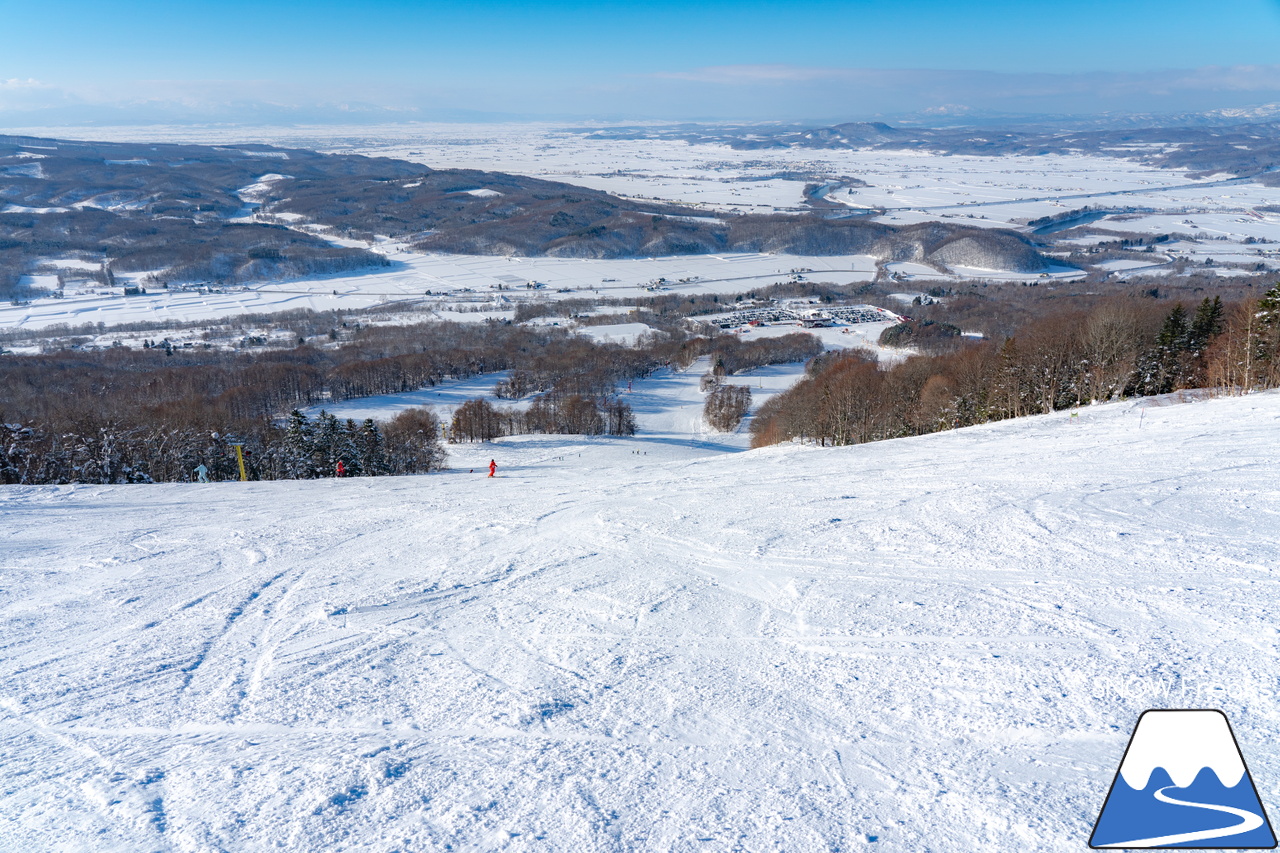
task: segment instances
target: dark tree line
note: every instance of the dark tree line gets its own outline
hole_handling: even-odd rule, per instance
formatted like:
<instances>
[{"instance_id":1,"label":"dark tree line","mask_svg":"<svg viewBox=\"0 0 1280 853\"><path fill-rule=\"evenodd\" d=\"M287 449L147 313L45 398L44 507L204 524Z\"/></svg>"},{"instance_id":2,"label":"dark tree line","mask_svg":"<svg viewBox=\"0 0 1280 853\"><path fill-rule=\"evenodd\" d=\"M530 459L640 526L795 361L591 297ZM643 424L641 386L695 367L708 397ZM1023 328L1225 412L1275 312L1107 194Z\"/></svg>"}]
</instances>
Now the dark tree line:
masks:
<instances>
[{"instance_id":1,"label":"dark tree line","mask_svg":"<svg viewBox=\"0 0 1280 853\"><path fill-rule=\"evenodd\" d=\"M189 482L197 480L200 465L210 481L238 480L240 473L236 445L240 447L247 477L252 480L305 479L336 476L341 461L344 476L374 476L421 473L439 470L444 461L439 422L430 411L411 408L382 426L369 419L358 425L322 412L313 420L296 409L282 426L266 420L234 434L154 424L105 423L65 426L57 431L11 424L0 425L0 484L17 484Z\"/></svg>"},{"instance_id":2,"label":"dark tree line","mask_svg":"<svg viewBox=\"0 0 1280 853\"><path fill-rule=\"evenodd\" d=\"M792 333L776 337L756 338L745 340L734 335L719 336L707 343L707 351L712 355L712 372L719 376L731 375L762 366L809 360L823 351L823 346L816 336L805 333Z\"/></svg>"},{"instance_id":3,"label":"dark tree line","mask_svg":"<svg viewBox=\"0 0 1280 853\"><path fill-rule=\"evenodd\" d=\"M886 346L928 346L960 336L962 330L953 324L925 319L919 322L906 321L885 329L879 337L878 342Z\"/></svg>"},{"instance_id":4,"label":"dark tree line","mask_svg":"<svg viewBox=\"0 0 1280 853\"><path fill-rule=\"evenodd\" d=\"M287 471L288 479L307 479L334 476L340 462L346 476L376 476L398 474L424 473L441 469L445 456L441 443L441 429L439 421L429 409L406 409L381 426L371 418L357 424L349 419L344 422L322 410L313 421L297 409L290 413L283 435L284 449L291 464Z\"/></svg>"},{"instance_id":5,"label":"dark tree line","mask_svg":"<svg viewBox=\"0 0 1280 853\"><path fill-rule=\"evenodd\" d=\"M525 410L508 407L498 408L482 399L468 400L456 410L450 427L449 438L452 442L487 441L506 436L523 434L632 435L636 433L636 422L630 406L618 397L595 399L579 394L552 394L541 395Z\"/></svg>"},{"instance_id":6,"label":"dark tree line","mask_svg":"<svg viewBox=\"0 0 1280 853\"><path fill-rule=\"evenodd\" d=\"M807 377L789 391L764 403L751 423L754 447L796 439L843 445L932 432L1025 415L1046 413L1107 400L1209 386L1233 393L1280 386L1280 287L1275 287L1262 298L1227 306L1217 297L1204 299L1189 313L1181 303L1160 314L1157 304L1114 300L1085 311L1063 311L1037 318L1003 341L971 343L940 354L914 356L888 367L853 351L826 354L810 362Z\"/></svg>"}]
</instances>

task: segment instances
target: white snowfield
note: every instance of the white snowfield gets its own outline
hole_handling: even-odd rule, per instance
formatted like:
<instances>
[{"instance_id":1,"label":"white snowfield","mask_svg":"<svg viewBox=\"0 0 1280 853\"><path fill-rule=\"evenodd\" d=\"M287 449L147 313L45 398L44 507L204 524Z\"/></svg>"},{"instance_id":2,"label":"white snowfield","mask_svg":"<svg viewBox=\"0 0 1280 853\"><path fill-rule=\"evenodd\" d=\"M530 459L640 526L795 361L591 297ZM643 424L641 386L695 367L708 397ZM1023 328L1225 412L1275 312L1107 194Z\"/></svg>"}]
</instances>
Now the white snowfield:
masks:
<instances>
[{"instance_id":1,"label":"white snowfield","mask_svg":"<svg viewBox=\"0 0 1280 853\"><path fill-rule=\"evenodd\" d=\"M392 307L441 313L461 303L494 311L513 311L515 301L651 296L660 293L731 295L793 280L793 269L808 269L811 279L843 285L871 281L875 276L875 259L868 255L806 256L742 253L608 260L413 253L401 243L387 240L375 247L395 265L389 270L328 276L214 289L210 292L195 290L164 290L150 284L147 294L123 298L121 293L92 289L62 298L40 297L28 303L0 305L0 328L40 329L63 324L154 322L205 320L244 314L306 309L318 311ZM57 277L47 276L32 283L55 288ZM363 245L350 240L332 240L343 245ZM535 290L524 286L535 281L541 286ZM57 260L60 265L71 266L75 261ZM144 284L140 275L132 281Z\"/></svg>"},{"instance_id":2,"label":"white snowfield","mask_svg":"<svg viewBox=\"0 0 1280 853\"><path fill-rule=\"evenodd\" d=\"M0 848L11 850L177 851L688 850L1083 851L1138 715L1146 708L1221 708L1229 715L1264 804L1280 805L1277 558L1280 554L1280 395L1270 393L1161 407L1115 404L911 439L837 449L795 446L697 456L663 438L532 437L458 449L450 473L418 477L269 483L0 489L0 777ZM466 473L496 458L498 478Z\"/></svg>"}]
</instances>

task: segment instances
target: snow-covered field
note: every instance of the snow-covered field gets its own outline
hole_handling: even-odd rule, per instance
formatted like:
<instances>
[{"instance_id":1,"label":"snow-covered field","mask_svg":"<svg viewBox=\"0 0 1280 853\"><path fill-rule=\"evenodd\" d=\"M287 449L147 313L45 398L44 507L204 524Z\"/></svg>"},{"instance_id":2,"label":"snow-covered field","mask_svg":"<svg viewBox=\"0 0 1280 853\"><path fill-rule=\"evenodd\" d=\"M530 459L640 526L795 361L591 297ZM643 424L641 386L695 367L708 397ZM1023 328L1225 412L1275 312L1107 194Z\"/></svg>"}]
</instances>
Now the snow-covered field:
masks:
<instances>
[{"instance_id":1,"label":"snow-covered field","mask_svg":"<svg viewBox=\"0 0 1280 853\"><path fill-rule=\"evenodd\" d=\"M335 152L397 157L437 168L470 168L511 172L583 185L628 196L679 202L707 211L767 212L803 210L805 179L776 175L821 175L860 178L869 186L834 190L826 198L855 208L884 207L883 221L899 224L929 221L1022 228L1027 220L1088 206L1151 212L1108 216L1091 224L1116 232L1194 235L1175 255L1196 263L1243 264L1280 268L1280 254L1256 241L1280 241L1280 215L1259 208L1280 206L1280 188L1221 180L1223 175L1191 180L1185 171L1155 169L1127 160L1096 155L946 156L922 152L794 149L735 150L723 145L652 139L620 140L590 137L590 127L572 129L546 124L409 124L354 129L349 127L253 128L29 128L36 135L113 140L195 142L210 144L258 142ZM689 292L734 293L784 280L782 272L797 267L839 271L835 283L865 282L874 278L874 263L868 257L819 259L787 256L738 256L614 261L484 258L412 255L389 243L382 248L398 263L396 269L374 275L340 276L212 294L151 294L126 300L86 290L64 300L42 299L29 306L0 308L0 327L201 318L294 308L345 309L424 299L423 293L488 293L500 283L539 281L548 285L547 299L585 291L617 296L640 295L655 280L701 277L705 280L677 286ZM958 269L953 276L924 268L898 272L907 280L978 278L1013 280L1029 278L998 270ZM1168 274L1173 256L1161 251L1147 270L1115 273L1119 277ZM1052 278L1071 278L1077 274L1063 267Z\"/></svg>"},{"instance_id":2,"label":"snow-covered field","mask_svg":"<svg viewBox=\"0 0 1280 853\"><path fill-rule=\"evenodd\" d=\"M529 437L454 449L451 472L421 477L240 484L0 489L0 739L0 847L9 850L885 850L889 851L1082 850L1139 712L1149 707L1222 708L1229 716L1265 805L1280 802L1277 558L1280 554L1280 394L1154 407L1114 404L918 438L839 449L787 446L756 451L672 441L689 407L673 406L669 428L628 439ZM465 473L495 457L498 479Z\"/></svg>"},{"instance_id":3,"label":"snow-covered field","mask_svg":"<svg viewBox=\"0 0 1280 853\"><path fill-rule=\"evenodd\" d=\"M88 289L63 298L42 298L20 305L0 304L0 327L39 329L61 324L189 321L294 309L335 310L380 307L442 312L460 305L497 311L514 309L514 301L650 296L662 292L735 294L791 280L793 269L813 270L810 279L845 284L871 281L875 274L875 259L865 255L814 257L749 253L612 260L425 254L408 251L399 243L387 241L376 248L396 264L392 270L361 274L339 275L215 290L210 292L150 290L147 294L127 297ZM525 285L537 282L541 287L530 289Z\"/></svg>"},{"instance_id":4,"label":"snow-covered field","mask_svg":"<svg viewBox=\"0 0 1280 853\"><path fill-rule=\"evenodd\" d=\"M396 157L438 168L467 168L511 172L565 181L634 197L658 198L716 209L750 211L797 209L802 203L805 180L768 177L779 172L858 177L871 186L829 194L828 199L854 206L889 208L897 221L952 218L981 225L1049 215L1085 205L1129 205L1167 210L1191 207L1205 211L1243 211L1260 204L1280 204L1280 190L1251 183L1218 185L1225 175L1193 180L1184 171L1149 168L1131 160L1096 155L948 156L916 151L782 149L736 150L720 144L698 144L662 139L627 140L590 137L592 126L574 128L544 123L486 124L408 123L355 129L348 127L184 127L92 128L93 137L109 141L165 141L212 144L252 141L341 153ZM47 136L84 137L85 128L33 128L23 132Z\"/></svg>"}]
</instances>

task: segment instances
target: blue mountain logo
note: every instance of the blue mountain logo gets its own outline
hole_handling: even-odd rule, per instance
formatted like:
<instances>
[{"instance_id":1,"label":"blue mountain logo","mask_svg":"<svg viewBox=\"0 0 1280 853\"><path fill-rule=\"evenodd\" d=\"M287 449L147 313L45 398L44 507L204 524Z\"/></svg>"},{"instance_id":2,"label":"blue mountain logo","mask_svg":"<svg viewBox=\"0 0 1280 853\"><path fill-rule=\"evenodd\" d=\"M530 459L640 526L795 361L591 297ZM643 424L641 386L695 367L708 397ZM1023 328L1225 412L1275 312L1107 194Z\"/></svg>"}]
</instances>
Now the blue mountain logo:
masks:
<instances>
[{"instance_id":1,"label":"blue mountain logo","mask_svg":"<svg viewBox=\"0 0 1280 853\"><path fill-rule=\"evenodd\" d=\"M1140 717L1090 839L1090 848L1121 848L1274 849L1278 844L1225 714L1216 710L1147 710Z\"/></svg>"}]
</instances>

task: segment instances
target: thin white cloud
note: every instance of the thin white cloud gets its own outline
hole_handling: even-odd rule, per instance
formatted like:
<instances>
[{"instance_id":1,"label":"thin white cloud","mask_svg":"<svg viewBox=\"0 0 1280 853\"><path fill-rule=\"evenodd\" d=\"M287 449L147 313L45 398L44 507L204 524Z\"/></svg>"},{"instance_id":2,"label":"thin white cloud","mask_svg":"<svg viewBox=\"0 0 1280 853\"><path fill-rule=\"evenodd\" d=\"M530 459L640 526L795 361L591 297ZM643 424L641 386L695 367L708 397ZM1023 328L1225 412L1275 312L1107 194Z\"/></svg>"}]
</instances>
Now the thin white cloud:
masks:
<instances>
[{"instance_id":1,"label":"thin white cloud","mask_svg":"<svg viewBox=\"0 0 1280 853\"><path fill-rule=\"evenodd\" d=\"M1020 113L1082 113L1112 111L1194 111L1280 99L1280 65L1220 66L1147 72L1017 73L964 70L832 68L785 65L711 66L647 76L651 89L663 92L669 104L711 102L775 114L767 117L892 114L923 112L936 115L972 111ZM635 89L638 96L647 88L641 82Z\"/></svg>"},{"instance_id":2,"label":"thin white cloud","mask_svg":"<svg viewBox=\"0 0 1280 853\"><path fill-rule=\"evenodd\" d=\"M817 67L781 64L715 66L582 81L579 85L550 86L531 80L467 81L459 84L406 80L393 87L356 83L324 87L267 80L146 80L70 89L29 78L0 79L0 122L10 127L45 121L215 121L394 120L451 111L539 115L777 120L839 120L920 113L942 116L993 114L1087 114L1107 112L1194 112L1280 102L1280 65L1220 66L1137 73L1098 72L1069 74Z\"/></svg>"},{"instance_id":3,"label":"thin white cloud","mask_svg":"<svg viewBox=\"0 0 1280 853\"><path fill-rule=\"evenodd\" d=\"M778 64L770 65L743 65L706 67L687 71L653 73L645 76L658 79L681 80L691 82L735 85L742 84L755 84L765 82L792 82L842 78L859 72L849 69L818 68Z\"/></svg>"},{"instance_id":4,"label":"thin white cloud","mask_svg":"<svg viewBox=\"0 0 1280 853\"><path fill-rule=\"evenodd\" d=\"M37 110L53 106L61 106L78 101L77 97L63 88L34 79L9 78L0 81L0 111L25 110Z\"/></svg>"},{"instance_id":5,"label":"thin white cloud","mask_svg":"<svg viewBox=\"0 0 1280 853\"><path fill-rule=\"evenodd\" d=\"M1220 91L1267 91L1280 89L1280 65L1250 65L1229 67L1211 66L1180 74L1175 73L1170 83L1176 88L1196 89Z\"/></svg>"},{"instance_id":6,"label":"thin white cloud","mask_svg":"<svg viewBox=\"0 0 1280 853\"><path fill-rule=\"evenodd\" d=\"M1057 92L1077 92L1092 88L1101 88L1116 92L1149 90L1153 88L1211 90L1261 91L1280 89L1280 65L1219 66L1147 72L1091 72L1064 74L1040 73L1020 73L934 69L883 69L816 67L777 64L761 65L712 66L682 71L660 72L642 76L652 79L727 85L748 85L769 82L787 83L820 81L893 85L963 85L981 81L985 85L996 85L996 93L1047 95Z\"/></svg>"},{"instance_id":7,"label":"thin white cloud","mask_svg":"<svg viewBox=\"0 0 1280 853\"><path fill-rule=\"evenodd\" d=\"M25 79L11 78L6 80L0 80L0 91L11 91L54 88L50 84L46 84L31 78Z\"/></svg>"}]
</instances>

